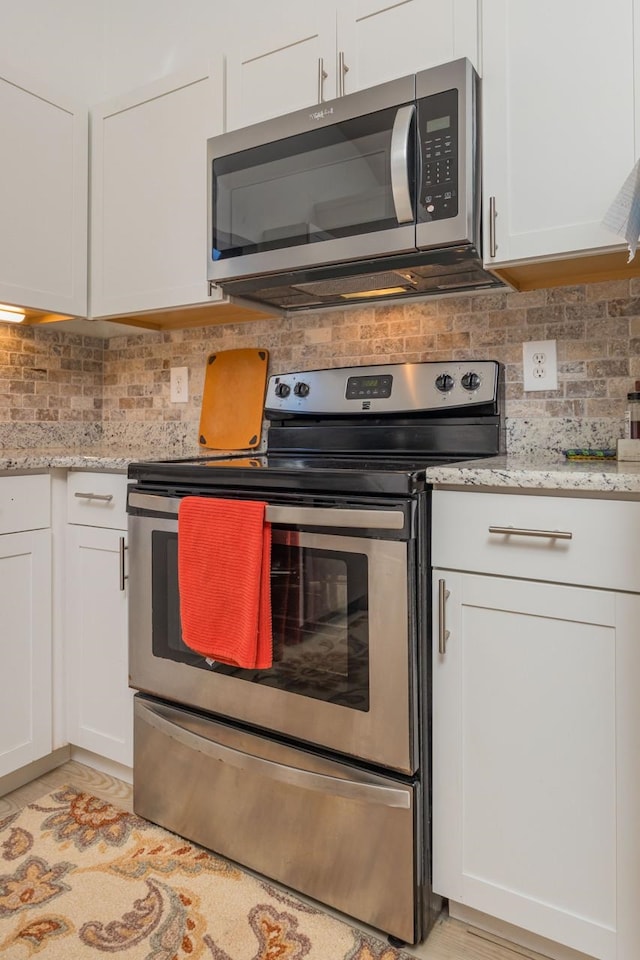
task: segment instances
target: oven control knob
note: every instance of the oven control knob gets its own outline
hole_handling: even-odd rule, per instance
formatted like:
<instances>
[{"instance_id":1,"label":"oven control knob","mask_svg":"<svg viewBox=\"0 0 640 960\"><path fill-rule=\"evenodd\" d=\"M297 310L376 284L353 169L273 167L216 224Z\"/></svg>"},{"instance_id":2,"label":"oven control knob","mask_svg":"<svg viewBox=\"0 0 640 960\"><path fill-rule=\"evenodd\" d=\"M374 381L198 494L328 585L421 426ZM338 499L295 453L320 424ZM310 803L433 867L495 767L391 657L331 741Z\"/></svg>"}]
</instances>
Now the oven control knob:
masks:
<instances>
[{"instance_id":1,"label":"oven control knob","mask_svg":"<svg viewBox=\"0 0 640 960\"><path fill-rule=\"evenodd\" d=\"M284 398L288 397L291 391L290 387L287 383L283 382L278 382L275 387L275 392L276 396L280 398Z\"/></svg>"},{"instance_id":2,"label":"oven control knob","mask_svg":"<svg viewBox=\"0 0 640 960\"><path fill-rule=\"evenodd\" d=\"M461 382L464 389L471 392L477 390L480 386L481 382L480 377L477 373L470 371L462 375Z\"/></svg>"},{"instance_id":3,"label":"oven control knob","mask_svg":"<svg viewBox=\"0 0 640 960\"><path fill-rule=\"evenodd\" d=\"M438 376L435 381L435 385L438 390L443 393L446 393L453 389L454 385L454 381L450 374L445 373Z\"/></svg>"},{"instance_id":4,"label":"oven control knob","mask_svg":"<svg viewBox=\"0 0 640 960\"><path fill-rule=\"evenodd\" d=\"M305 397L309 394L310 390L309 386L307 383L300 381L294 387L294 394L299 397Z\"/></svg>"}]
</instances>

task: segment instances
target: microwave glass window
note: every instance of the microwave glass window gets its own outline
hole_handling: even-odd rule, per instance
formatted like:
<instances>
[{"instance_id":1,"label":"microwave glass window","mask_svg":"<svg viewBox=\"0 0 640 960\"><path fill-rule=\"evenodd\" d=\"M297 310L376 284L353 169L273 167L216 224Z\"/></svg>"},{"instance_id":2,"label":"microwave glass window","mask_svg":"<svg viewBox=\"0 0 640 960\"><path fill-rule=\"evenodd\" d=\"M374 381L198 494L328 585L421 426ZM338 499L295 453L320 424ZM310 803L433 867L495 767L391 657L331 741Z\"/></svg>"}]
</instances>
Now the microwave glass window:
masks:
<instances>
[{"instance_id":1,"label":"microwave glass window","mask_svg":"<svg viewBox=\"0 0 640 960\"><path fill-rule=\"evenodd\" d=\"M391 182L390 153L391 135L397 109L393 108L355 119L325 126L304 134L214 160L212 167L213 187L213 260L355 235L397 227ZM413 131L409 148L411 190L415 194L415 137Z\"/></svg>"},{"instance_id":2,"label":"microwave glass window","mask_svg":"<svg viewBox=\"0 0 640 960\"><path fill-rule=\"evenodd\" d=\"M188 648L182 641L179 602L177 533L154 530L152 537L152 588L153 592L152 647L154 656L188 664L195 668L229 675L254 683L264 684L315 699L324 700L364 711L369 711L369 633L368 558L363 554L299 546L299 533L274 528L272 535L271 589L273 650L273 667L268 670L247 670L211 661Z\"/></svg>"}]
</instances>

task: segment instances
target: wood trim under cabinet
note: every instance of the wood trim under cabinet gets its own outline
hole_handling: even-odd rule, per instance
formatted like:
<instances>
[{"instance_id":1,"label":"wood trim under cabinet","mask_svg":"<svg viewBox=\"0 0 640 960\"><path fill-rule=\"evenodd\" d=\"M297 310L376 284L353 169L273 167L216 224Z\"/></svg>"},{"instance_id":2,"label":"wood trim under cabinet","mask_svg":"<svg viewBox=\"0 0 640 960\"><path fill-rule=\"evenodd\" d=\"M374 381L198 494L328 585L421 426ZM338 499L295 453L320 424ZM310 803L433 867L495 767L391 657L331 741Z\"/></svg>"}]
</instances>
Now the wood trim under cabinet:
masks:
<instances>
[{"instance_id":1,"label":"wood trim under cabinet","mask_svg":"<svg viewBox=\"0 0 640 960\"><path fill-rule=\"evenodd\" d=\"M549 260L501 266L491 266L492 272L518 291L528 291L545 288L628 279L640 276L640 256L636 257L631 263L627 263L628 252L624 249L614 252L572 257L559 260Z\"/></svg>"},{"instance_id":2,"label":"wood trim under cabinet","mask_svg":"<svg viewBox=\"0 0 640 960\"><path fill-rule=\"evenodd\" d=\"M229 302L224 304L208 304L197 306L154 311L120 316L111 316L93 319L107 321L111 323L135 326L152 331L167 330L221 324L246 322L280 316L280 312L264 307ZM73 319L67 316L29 312L24 322L28 325L35 325Z\"/></svg>"},{"instance_id":3,"label":"wood trim under cabinet","mask_svg":"<svg viewBox=\"0 0 640 960\"><path fill-rule=\"evenodd\" d=\"M546 288L629 279L640 276L640 255L627 264L627 250L612 252L499 266L488 265L492 272L517 291L529 291ZM249 305L244 301L203 305L100 318L118 324L133 326L154 331L253 321L282 315L281 312L267 306ZM74 319L70 316L27 310L24 325L36 325Z\"/></svg>"}]
</instances>

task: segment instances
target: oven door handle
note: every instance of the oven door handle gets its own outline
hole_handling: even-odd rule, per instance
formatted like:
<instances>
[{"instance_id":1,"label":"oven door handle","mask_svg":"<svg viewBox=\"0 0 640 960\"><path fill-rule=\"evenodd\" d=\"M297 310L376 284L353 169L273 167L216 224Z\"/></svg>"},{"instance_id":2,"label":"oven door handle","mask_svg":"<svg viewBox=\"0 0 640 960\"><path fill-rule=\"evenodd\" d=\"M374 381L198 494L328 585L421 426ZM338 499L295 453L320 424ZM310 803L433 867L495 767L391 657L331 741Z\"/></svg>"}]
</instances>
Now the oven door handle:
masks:
<instances>
[{"instance_id":1,"label":"oven door handle","mask_svg":"<svg viewBox=\"0 0 640 960\"><path fill-rule=\"evenodd\" d=\"M266 508L265 519L272 524L359 529L394 530L403 530L405 523L405 516L402 510L344 508L291 506L285 506L268 504ZM132 491L129 496L130 507L166 514L177 517L181 498L165 497L153 494L144 494Z\"/></svg>"},{"instance_id":2,"label":"oven door handle","mask_svg":"<svg viewBox=\"0 0 640 960\"><path fill-rule=\"evenodd\" d=\"M185 727L182 722L184 714L164 705L148 703L138 700L138 709L145 715L139 718L160 732L189 749L197 751L229 766L299 788L352 800L361 800L387 807L411 809L411 789L398 789L371 782L357 782L293 767L249 754L238 749L225 746Z\"/></svg>"}]
</instances>

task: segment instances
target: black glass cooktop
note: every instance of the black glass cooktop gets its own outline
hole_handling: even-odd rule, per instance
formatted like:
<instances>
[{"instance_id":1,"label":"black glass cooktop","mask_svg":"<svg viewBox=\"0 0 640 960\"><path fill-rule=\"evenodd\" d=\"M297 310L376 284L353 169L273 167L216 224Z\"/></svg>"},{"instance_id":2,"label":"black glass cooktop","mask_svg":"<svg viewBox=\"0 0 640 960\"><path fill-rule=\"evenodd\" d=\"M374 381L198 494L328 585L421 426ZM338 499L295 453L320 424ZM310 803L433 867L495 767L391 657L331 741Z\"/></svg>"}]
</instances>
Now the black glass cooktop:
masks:
<instances>
[{"instance_id":1,"label":"black glass cooktop","mask_svg":"<svg viewBox=\"0 0 640 960\"><path fill-rule=\"evenodd\" d=\"M451 458L364 456L360 457L311 455L271 455L221 457L207 456L169 461L132 463L129 467L128 476L139 484L180 490L194 488L199 489L232 487L236 489L288 490L325 493L339 492L344 493L408 494L418 492L426 486L425 474L427 467L438 463L452 462Z\"/></svg>"}]
</instances>

